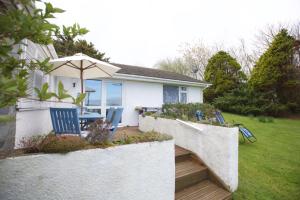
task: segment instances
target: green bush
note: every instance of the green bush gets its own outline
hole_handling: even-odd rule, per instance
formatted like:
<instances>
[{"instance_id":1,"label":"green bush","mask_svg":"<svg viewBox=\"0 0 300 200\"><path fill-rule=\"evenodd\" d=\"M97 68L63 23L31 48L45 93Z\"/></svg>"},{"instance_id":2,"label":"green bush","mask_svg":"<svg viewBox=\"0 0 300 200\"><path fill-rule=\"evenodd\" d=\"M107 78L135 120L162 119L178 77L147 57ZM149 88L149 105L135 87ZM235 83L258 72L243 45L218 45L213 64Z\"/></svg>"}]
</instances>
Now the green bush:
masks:
<instances>
[{"instance_id":1,"label":"green bush","mask_svg":"<svg viewBox=\"0 0 300 200\"><path fill-rule=\"evenodd\" d=\"M23 137L20 141L19 143L20 147L24 150L25 153L36 153L40 152L40 146L43 141L44 141L45 137L46 136L41 135L38 135L29 137Z\"/></svg>"},{"instance_id":2,"label":"green bush","mask_svg":"<svg viewBox=\"0 0 300 200\"><path fill-rule=\"evenodd\" d=\"M166 134L162 134L152 131L150 132L142 133L137 135L127 136L128 135L123 135L123 136L120 140L116 141L114 141L114 144L128 144L137 143L148 142L159 141L163 141L172 139L172 136Z\"/></svg>"},{"instance_id":3,"label":"green bush","mask_svg":"<svg viewBox=\"0 0 300 200\"><path fill-rule=\"evenodd\" d=\"M184 104L179 103L177 104L164 104L162 107L162 112L163 110L162 117L163 117L175 119L178 118L184 120L195 121L197 120L195 115L198 110L202 111L206 117L207 119L215 117L215 107L209 104L196 103L192 103Z\"/></svg>"},{"instance_id":4,"label":"green bush","mask_svg":"<svg viewBox=\"0 0 300 200\"><path fill-rule=\"evenodd\" d=\"M273 117L263 116L258 116L258 118L257 118L259 122L266 123L270 123L274 122L274 118Z\"/></svg>"},{"instance_id":5,"label":"green bush","mask_svg":"<svg viewBox=\"0 0 300 200\"><path fill-rule=\"evenodd\" d=\"M267 121L265 116L258 116L258 121L264 123L268 122Z\"/></svg>"},{"instance_id":6,"label":"green bush","mask_svg":"<svg viewBox=\"0 0 300 200\"><path fill-rule=\"evenodd\" d=\"M49 153L65 153L82 149L89 147L89 143L84 139L79 137L80 136L57 136L53 134L49 134L43 141L40 145L39 150L40 148L40 152Z\"/></svg>"},{"instance_id":7,"label":"green bush","mask_svg":"<svg viewBox=\"0 0 300 200\"><path fill-rule=\"evenodd\" d=\"M247 85L245 85L235 89L221 97L216 98L213 104L215 107L223 111L239 114L246 115L253 115L257 116L261 115L270 116L280 116L284 115L289 112L289 107L276 101L277 100L272 101L268 100L274 95L272 91L268 92L261 93L252 90L247 87Z\"/></svg>"},{"instance_id":8,"label":"green bush","mask_svg":"<svg viewBox=\"0 0 300 200\"><path fill-rule=\"evenodd\" d=\"M272 117L268 117L267 116L266 121L270 123L274 122L274 118Z\"/></svg>"},{"instance_id":9,"label":"green bush","mask_svg":"<svg viewBox=\"0 0 300 200\"><path fill-rule=\"evenodd\" d=\"M172 139L172 137L166 134L162 134L158 133L151 131L153 132L148 132L130 136L125 135L120 139L116 141L109 141L105 140L97 141L99 140L93 141L88 141L88 139L85 139L78 136L70 135L65 135L59 136L52 134L45 136L35 136L27 138L23 138L20 144L24 153L37 153L41 152L46 153L67 153L73 151L85 149L101 148L105 148L117 145L131 144L136 143L148 142L159 141L163 141Z\"/></svg>"}]
</instances>

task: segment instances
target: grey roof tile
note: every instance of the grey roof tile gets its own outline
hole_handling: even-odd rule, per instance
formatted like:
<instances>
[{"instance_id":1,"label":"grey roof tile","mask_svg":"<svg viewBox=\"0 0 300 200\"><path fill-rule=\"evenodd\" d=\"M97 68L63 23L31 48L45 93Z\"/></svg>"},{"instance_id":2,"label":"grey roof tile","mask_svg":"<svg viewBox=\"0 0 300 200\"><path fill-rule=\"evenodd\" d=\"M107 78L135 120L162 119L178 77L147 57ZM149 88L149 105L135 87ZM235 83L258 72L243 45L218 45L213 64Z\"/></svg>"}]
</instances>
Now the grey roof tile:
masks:
<instances>
[{"instance_id":1,"label":"grey roof tile","mask_svg":"<svg viewBox=\"0 0 300 200\"><path fill-rule=\"evenodd\" d=\"M184 75L176 73L158 69L149 68L137 66L128 65L113 63L111 63L111 64L120 68L121 68L117 73L121 74L134 75L150 77L158 78L175 80L191 82L200 83L207 83L207 82L195 79L191 77Z\"/></svg>"}]
</instances>

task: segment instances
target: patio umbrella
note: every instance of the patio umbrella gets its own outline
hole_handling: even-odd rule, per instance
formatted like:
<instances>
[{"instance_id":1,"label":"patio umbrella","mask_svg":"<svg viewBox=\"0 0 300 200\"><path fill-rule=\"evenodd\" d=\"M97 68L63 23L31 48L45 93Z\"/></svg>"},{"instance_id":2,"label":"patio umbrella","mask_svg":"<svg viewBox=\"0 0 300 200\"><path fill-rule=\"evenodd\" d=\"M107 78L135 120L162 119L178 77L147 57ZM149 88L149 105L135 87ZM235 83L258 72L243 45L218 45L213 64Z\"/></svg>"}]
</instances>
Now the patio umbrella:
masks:
<instances>
[{"instance_id":1,"label":"patio umbrella","mask_svg":"<svg viewBox=\"0 0 300 200\"><path fill-rule=\"evenodd\" d=\"M86 55L81 53L74 54L76 55L61 58L55 59L49 61L53 66L49 73L52 75L76 78L80 78L81 82L81 93L85 92L84 91L83 86L83 80L87 79L108 77L112 77L112 75L120 69L121 68L119 68L108 63L90 57Z\"/></svg>"}]
</instances>

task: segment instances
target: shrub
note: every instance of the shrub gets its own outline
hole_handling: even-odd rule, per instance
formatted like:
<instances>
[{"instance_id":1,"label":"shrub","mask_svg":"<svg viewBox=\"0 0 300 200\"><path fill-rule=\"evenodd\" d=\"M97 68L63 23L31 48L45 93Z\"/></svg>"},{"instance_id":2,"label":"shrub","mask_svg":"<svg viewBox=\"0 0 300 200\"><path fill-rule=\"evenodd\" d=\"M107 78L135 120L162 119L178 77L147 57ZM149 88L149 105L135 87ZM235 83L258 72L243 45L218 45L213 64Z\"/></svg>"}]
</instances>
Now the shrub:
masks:
<instances>
[{"instance_id":1,"label":"shrub","mask_svg":"<svg viewBox=\"0 0 300 200\"><path fill-rule=\"evenodd\" d=\"M141 133L141 134L129 136L124 134L122 138L120 140L116 141L113 142L116 144L130 144L135 143L148 142L159 141L163 141L172 139L172 136L166 134L162 134L152 131L151 132Z\"/></svg>"},{"instance_id":2,"label":"shrub","mask_svg":"<svg viewBox=\"0 0 300 200\"><path fill-rule=\"evenodd\" d=\"M175 119L178 118L184 120L196 121L196 111L200 110L201 111L204 113L205 117L209 119L215 117L215 107L209 104L193 103L183 104L177 103L179 104L164 104L162 108L163 113L162 114L163 117L171 118Z\"/></svg>"},{"instance_id":3,"label":"shrub","mask_svg":"<svg viewBox=\"0 0 300 200\"><path fill-rule=\"evenodd\" d=\"M39 150L40 148L40 152L49 153L65 153L78 150L83 149L89 146L89 143L85 140L81 138L78 136L68 136L64 135L62 136L58 136L51 134L49 134L43 141L40 145Z\"/></svg>"},{"instance_id":4,"label":"shrub","mask_svg":"<svg viewBox=\"0 0 300 200\"><path fill-rule=\"evenodd\" d=\"M268 117L267 116L266 121L270 123L274 122L274 118L272 117Z\"/></svg>"},{"instance_id":5,"label":"shrub","mask_svg":"<svg viewBox=\"0 0 300 200\"><path fill-rule=\"evenodd\" d=\"M266 117L262 116L259 116L258 119L258 121L263 123L267 122Z\"/></svg>"},{"instance_id":6,"label":"shrub","mask_svg":"<svg viewBox=\"0 0 300 200\"><path fill-rule=\"evenodd\" d=\"M40 152L47 153L67 153L73 151L84 149L101 148L105 148L116 145L120 145L136 143L148 142L159 141L163 141L172 139L172 137L168 135L164 134L157 133L152 131L152 132L143 133L136 135L129 136L125 135L118 141L112 141L114 142L104 140L100 142L96 138L96 140L90 143L85 139L78 136L70 135L65 135L59 136L52 134L45 136L36 136L25 139L22 140L22 147L25 148L23 152L28 153L36 153Z\"/></svg>"},{"instance_id":7,"label":"shrub","mask_svg":"<svg viewBox=\"0 0 300 200\"><path fill-rule=\"evenodd\" d=\"M259 122L267 123L271 123L274 122L274 118L273 117L263 116L259 116L258 119Z\"/></svg>"},{"instance_id":8,"label":"shrub","mask_svg":"<svg viewBox=\"0 0 300 200\"><path fill-rule=\"evenodd\" d=\"M21 139L19 144L22 149L23 147L24 152L27 153L36 153L40 151L40 145L43 141L45 138L45 136L39 135L35 135L37 136L25 137L24 137Z\"/></svg>"},{"instance_id":9,"label":"shrub","mask_svg":"<svg viewBox=\"0 0 300 200\"><path fill-rule=\"evenodd\" d=\"M262 115L275 116L279 116L284 114L288 112L289 108L285 105L280 103L274 99L274 101L268 100L274 95L272 91L268 92L261 93L257 91L254 91L250 89L245 85L239 88L235 89L221 97L216 98L213 104L215 107L224 111L245 115L249 115L251 114L257 116Z\"/></svg>"},{"instance_id":10,"label":"shrub","mask_svg":"<svg viewBox=\"0 0 300 200\"><path fill-rule=\"evenodd\" d=\"M89 129L90 133L87 135L86 140L90 143L94 145L107 144L108 144L112 141L109 141L112 139L110 133L110 129L112 128L111 123L105 122L102 120L96 120L96 121L90 124Z\"/></svg>"}]
</instances>

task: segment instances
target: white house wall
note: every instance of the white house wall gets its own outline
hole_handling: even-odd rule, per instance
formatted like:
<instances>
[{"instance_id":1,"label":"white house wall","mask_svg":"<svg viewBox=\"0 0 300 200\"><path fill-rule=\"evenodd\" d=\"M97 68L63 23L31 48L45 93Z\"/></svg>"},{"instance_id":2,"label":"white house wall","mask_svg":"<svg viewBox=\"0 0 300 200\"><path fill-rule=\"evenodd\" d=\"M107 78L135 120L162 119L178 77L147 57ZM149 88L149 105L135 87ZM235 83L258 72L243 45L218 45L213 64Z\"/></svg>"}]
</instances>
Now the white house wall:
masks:
<instances>
[{"instance_id":1,"label":"white house wall","mask_svg":"<svg viewBox=\"0 0 300 200\"><path fill-rule=\"evenodd\" d=\"M138 112L134 109L137 107L161 107L163 104L163 85L166 83L161 83L131 80L107 79L102 79L102 97L101 104L102 114L105 115L106 101L106 84L113 81L122 83L122 107L124 107L121 126L138 126ZM80 92L80 81L79 79L63 77L55 77L56 81L56 87L59 80L64 84L64 88L74 97ZM187 103L203 103L203 96L202 92L203 88L194 86L187 86ZM73 87L73 83L75 83L75 87Z\"/></svg>"},{"instance_id":2,"label":"white house wall","mask_svg":"<svg viewBox=\"0 0 300 200\"><path fill-rule=\"evenodd\" d=\"M75 97L80 93L81 89L80 79L64 77L54 77L55 80L56 78L56 82L55 86L56 90L54 91L57 91L57 86L59 81L61 81L63 83L64 87L68 92L71 96ZM73 83L75 83L75 87L73 87Z\"/></svg>"},{"instance_id":3,"label":"white house wall","mask_svg":"<svg viewBox=\"0 0 300 200\"><path fill-rule=\"evenodd\" d=\"M199 87L188 87L187 91L188 90L187 96L189 97L187 99L188 103L203 103L203 90Z\"/></svg>"},{"instance_id":4,"label":"white house wall","mask_svg":"<svg viewBox=\"0 0 300 200\"><path fill-rule=\"evenodd\" d=\"M136 126L138 125L138 113L135 109L137 106L142 107L161 107L163 103L163 84L159 83L140 82L136 81L124 81L124 112L123 116L124 118L124 122L123 122L125 125Z\"/></svg>"}]
</instances>

